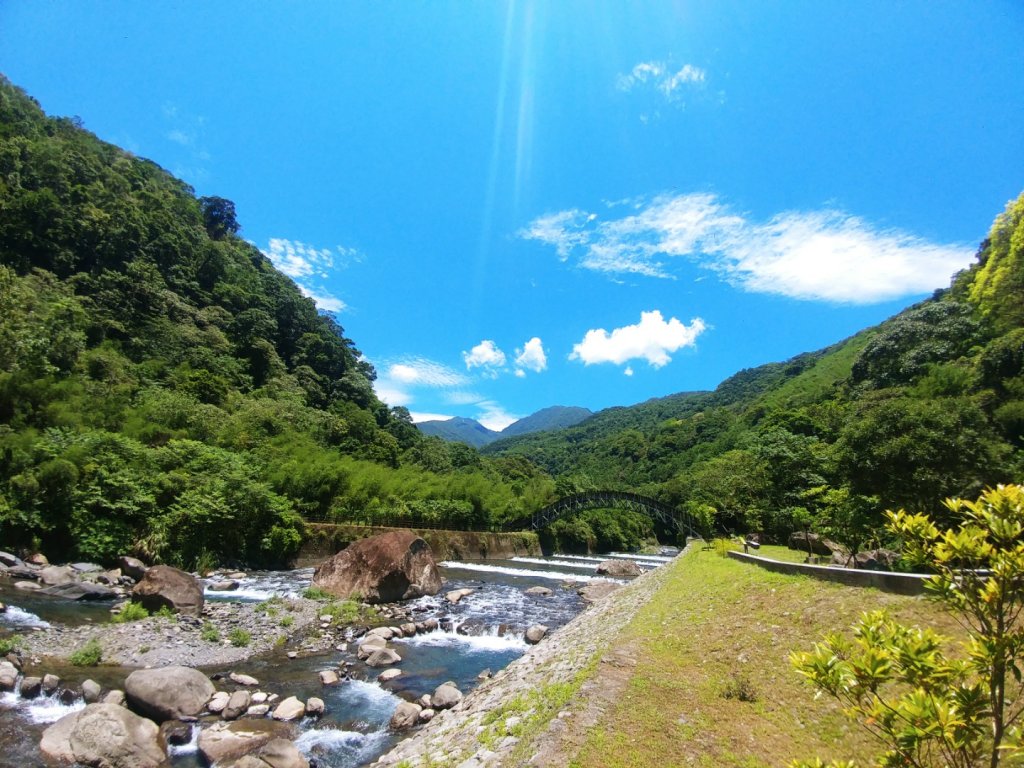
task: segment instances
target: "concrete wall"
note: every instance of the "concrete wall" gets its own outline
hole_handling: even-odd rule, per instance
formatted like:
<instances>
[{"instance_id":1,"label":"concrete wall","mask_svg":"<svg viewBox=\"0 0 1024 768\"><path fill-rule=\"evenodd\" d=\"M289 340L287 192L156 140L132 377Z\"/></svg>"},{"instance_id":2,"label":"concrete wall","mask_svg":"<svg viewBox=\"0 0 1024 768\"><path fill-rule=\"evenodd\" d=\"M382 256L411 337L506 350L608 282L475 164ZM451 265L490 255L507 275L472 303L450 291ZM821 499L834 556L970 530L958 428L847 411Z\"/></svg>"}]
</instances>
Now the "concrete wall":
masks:
<instances>
[{"instance_id":1,"label":"concrete wall","mask_svg":"<svg viewBox=\"0 0 1024 768\"><path fill-rule=\"evenodd\" d=\"M780 561L731 550L728 554L732 558L757 565L771 571L788 574L797 574L859 587L873 587L883 591L908 595L915 595L924 593L924 585L928 578L928 575L852 569Z\"/></svg>"},{"instance_id":2,"label":"concrete wall","mask_svg":"<svg viewBox=\"0 0 1024 768\"><path fill-rule=\"evenodd\" d=\"M506 559L516 556L541 556L540 542L536 534L531 532L498 533L420 529L410 529L427 541L437 560ZM307 567L316 566L355 540L397 529L385 527L344 524L307 524L307 537L296 559L295 567Z\"/></svg>"}]
</instances>

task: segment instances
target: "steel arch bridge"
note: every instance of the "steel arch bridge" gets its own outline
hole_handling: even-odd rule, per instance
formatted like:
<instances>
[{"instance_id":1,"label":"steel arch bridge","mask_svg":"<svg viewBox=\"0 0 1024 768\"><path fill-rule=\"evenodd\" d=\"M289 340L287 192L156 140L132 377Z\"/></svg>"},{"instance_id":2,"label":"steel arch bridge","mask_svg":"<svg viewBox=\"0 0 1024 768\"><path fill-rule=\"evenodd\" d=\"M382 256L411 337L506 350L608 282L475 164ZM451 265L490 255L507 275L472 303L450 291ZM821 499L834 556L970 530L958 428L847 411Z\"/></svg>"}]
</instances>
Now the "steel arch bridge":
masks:
<instances>
[{"instance_id":1,"label":"steel arch bridge","mask_svg":"<svg viewBox=\"0 0 1024 768\"><path fill-rule=\"evenodd\" d=\"M701 538L692 516L685 512L653 499L636 494L616 491L590 491L564 497L528 516L505 524L502 529L506 531L529 529L535 531L546 527L557 520L586 510L616 508L638 511L686 536Z\"/></svg>"}]
</instances>

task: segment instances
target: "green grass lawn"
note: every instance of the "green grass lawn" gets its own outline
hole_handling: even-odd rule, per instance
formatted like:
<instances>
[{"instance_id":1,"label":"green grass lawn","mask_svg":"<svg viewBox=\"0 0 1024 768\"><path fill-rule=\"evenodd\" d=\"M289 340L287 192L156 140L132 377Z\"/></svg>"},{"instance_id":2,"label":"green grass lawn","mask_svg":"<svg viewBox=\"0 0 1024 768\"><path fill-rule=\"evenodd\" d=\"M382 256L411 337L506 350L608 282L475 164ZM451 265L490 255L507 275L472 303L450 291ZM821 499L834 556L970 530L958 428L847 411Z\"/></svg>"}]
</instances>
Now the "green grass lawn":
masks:
<instances>
[{"instance_id":1,"label":"green grass lawn","mask_svg":"<svg viewBox=\"0 0 1024 768\"><path fill-rule=\"evenodd\" d=\"M826 583L805 577L776 574L705 551L692 551L673 564L668 582L636 616L616 646L627 649L638 662L614 707L591 729L571 764L574 768L645 768L649 766L785 766L794 758L815 756L865 760L877 752L875 743L827 699L814 700L813 692L791 669L788 658L793 649L808 649L828 630L848 628L865 611L884 607L903 622L933 625L949 636L959 631L949 616L927 600Z\"/></svg>"}]
</instances>

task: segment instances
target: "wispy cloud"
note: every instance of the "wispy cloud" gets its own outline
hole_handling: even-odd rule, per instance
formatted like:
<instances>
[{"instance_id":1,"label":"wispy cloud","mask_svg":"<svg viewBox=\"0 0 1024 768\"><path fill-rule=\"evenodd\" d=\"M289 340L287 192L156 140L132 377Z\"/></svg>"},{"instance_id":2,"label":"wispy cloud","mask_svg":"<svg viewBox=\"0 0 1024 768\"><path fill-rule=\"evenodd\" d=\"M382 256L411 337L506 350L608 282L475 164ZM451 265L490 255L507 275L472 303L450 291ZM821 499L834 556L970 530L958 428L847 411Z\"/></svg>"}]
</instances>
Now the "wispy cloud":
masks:
<instances>
[{"instance_id":1,"label":"wispy cloud","mask_svg":"<svg viewBox=\"0 0 1024 768\"><path fill-rule=\"evenodd\" d=\"M864 304L929 292L948 283L950 276L973 260L973 249L963 244L936 244L900 230L875 226L863 219L838 210L788 211L761 222L735 212L714 194L661 195L643 203L632 203L629 214L605 220L578 210L542 216L523 229L519 236L553 245L563 261L575 255L580 267L612 274L635 274L660 278L674 278L672 260L683 256L747 291L775 294L797 299Z\"/></svg>"},{"instance_id":2,"label":"wispy cloud","mask_svg":"<svg viewBox=\"0 0 1024 768\"><path fill-rule=\"evenodd\" d=\"M516 376L525 376L525 371L529 370L539 374L547 368L547 356L540 337L533 337L520 348L515 349L515 356Z\"/></svg>"},{"instance_id":3,"label":"wispy cloud","mask_svg":"<svg viewBox=\"0 0 1024 768\"><path fill-rule=\"evenodd\" d=\"M639 323L614 329L610 332L602 328L587 331L582 341L574 345L569 360L580 360L586 365L605 363L622 364L635 359L644 359L654 368L660 368L672 361L670 354L680 349L695 345L697 337L706 330L707 326L701 318L693 318L688 326L672 316L666 323L659 309L642 313ZM624 372L628 377L633 374L632 368L627 367Z\"/></svg>"},{"instance_id":4,"label":"wispy cloud","mask_svg":"<svg viewBox=\"0 0 1024 768\"><path fill-rule=\"evenodd\" d=\"M204 135L207 122L205 116L193 114L173 102L165 102L160 109L167 127L164 137L169 141L179 146L171 170L177 176L193 182L205 180L209 177L208 163L212 157L204 145Z\"/></svg>"},{"instance_id":5,"label":"wispy cloud","mask_svg":"<svg viewBox=\"0 0 1024 768\"><path fill-rule=\"evenodd\" d=\"M619 74L616 84L621 91L630 91L641 87L654 89L670 101L678 99L680 90L686 86L699 86L704 84L707 78L706 70L687 63L678 68L668 63L659 61L649 61L636 64L628 74Z\"/></svg>"},{"instance_id":6,"label":"wispy cloud","mask_svg":"<svg viewBox=\"0 0 1024 768\"><path fill-rule=\"evenodd\" d=\"M297 241L281 238L270 238L267 248L262 251L276 268L294 280L304 295L314 300L319 308L331 312L340 312L346 310L346 304L340 299L332 295L324 286L322 281L329 279L334 272L362 259L361 255L356 249L339 246L332 248L320 248Z\"/></svg>"},{"instance_id":7,"label":"wispy cloud","mask_svg":"<svg viewBox=\"0 0 1024 768\"><path fill-rule=\"evenodd\" d=\"M193 135L181 129L173 129L167 133L167 138L173 142L185 146L191 144L194 139Z\"/></svg>"},{"instance_id":8,"label":"wispy cloud","mask_svg":"<svg viewBox=\"0 0 1024 768\"><path fill-rule=\"evenodd\" d=\"M479 404L480 410L475 419L486 428L495 431L501 431L522 417L510 413L497 403L490 401L485 401Z\"/></svg>"},{"instance_id":9,"label":"wispy cloud","mask_svg":"<svg viewBox=\"0 0 1024 768\"><path fill-rule=\"evenodd\" d=\"M445 389L463 387L468 383L468 378L463 374L435 361L422 357L408 357L386 363L379 367L380 373L374 384L374 388L379 398L392 407L407 406L415 401L415 389Z\"/></svg>"}]
</instances>

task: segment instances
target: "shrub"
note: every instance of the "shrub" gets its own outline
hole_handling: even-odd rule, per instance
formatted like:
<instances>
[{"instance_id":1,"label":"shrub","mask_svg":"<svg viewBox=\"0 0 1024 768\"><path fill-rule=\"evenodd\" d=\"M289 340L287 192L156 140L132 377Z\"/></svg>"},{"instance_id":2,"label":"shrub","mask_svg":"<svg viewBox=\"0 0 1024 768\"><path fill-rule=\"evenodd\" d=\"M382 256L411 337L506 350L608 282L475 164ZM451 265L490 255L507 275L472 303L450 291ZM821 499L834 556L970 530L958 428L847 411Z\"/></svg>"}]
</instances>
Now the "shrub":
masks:
<instances>
[{"instance_id":1,"label":"shrub","mask_svg":"<svg viewBox=\"0 0 1024 768\"><path fill-rule=\"evenodd\" d=\"M9 637L0 638L0 655L5 655L14 651L21 645L21 638L15 634Z\"/></svg>"},{"instance_id":2,"label":"shrub","mask_svg":"<svg viewBox=\"0 0 1024 768\"><path fill-rule=\"evenodd\" d=\"M150 616L148 610L139 603L129 602L124 605L119 612L112 616L112 622L117 623L126 623L147 618Z\"/></svg>"},{"instance_id":3,"label":"shrub","mask_svg":"<svg viewBox=\"0 0 1024 768\"><path fill-rule=\"evenodd\" d=\"M69 655L68 661L75 666L83 666L90 667L98 665L102 657L102 648L98 640L94 638Z\"/></svg>"},{"instance_id":4,"label":"shrub","mask_svg":"<svg viewBox=\"0 0 1024 768\"><path fill-rule=\"evenodd\" d=\"M232 646L239 647L247 647L251 642L251 634L246 630L239 628L234 628L229 632L228 639Z\"/></svg>"},{"instance_id":5,"label":"shrub","mask_svg":"<svg viewBox=\"0 0 1024 768\"><path fill-rule=\"evenodd\" d=\"M318 601L326 601L331 600L333 596L317 587L311 586L303 591L302 596L306 599Z\"/></svg>"},{"instance_id":6,"label":"shrub","mask_svg":"<svg viewBox=\"0 0 1024 768\"><path fill-rule=\"evenodd\" d=\"M220 641L220 634L216 627L211 622L207 621L203 625L200 634L201 639L207 642L216 643Z\"/></svg>"},{"instance_id":7,"label":"shrub","mask_svg":"<svg viewBox=\"0 0 1024 768\"><path fill-rule=\"evenodd\" d=\"M279 625L283 628L291 627L294 623L294 617L290 616L285 616L280 619Z\"/></svg>"}]
</instances>

